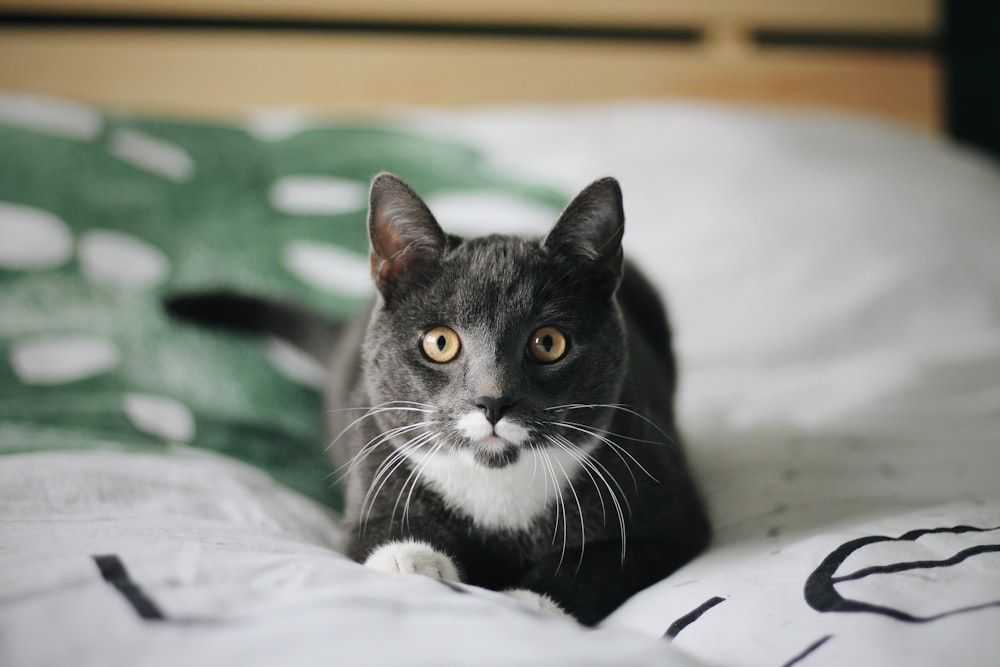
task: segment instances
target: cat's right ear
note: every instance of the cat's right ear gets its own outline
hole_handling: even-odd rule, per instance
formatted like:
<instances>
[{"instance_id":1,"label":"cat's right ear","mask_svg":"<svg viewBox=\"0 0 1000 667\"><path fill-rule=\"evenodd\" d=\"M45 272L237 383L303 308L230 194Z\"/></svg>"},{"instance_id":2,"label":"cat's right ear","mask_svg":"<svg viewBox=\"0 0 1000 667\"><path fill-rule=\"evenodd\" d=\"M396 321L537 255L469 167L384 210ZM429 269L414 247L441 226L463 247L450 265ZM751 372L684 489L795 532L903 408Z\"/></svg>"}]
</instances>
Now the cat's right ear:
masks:
<instances>
[{"instance_id":1,"label":"cat's right ear","mask_svg":"<svg viewBox=\"0 0 1000 667\"><path fill-rule=\"evenodd\" d=\"M544 247L556 254L572 258L581 266L588 267L596 288L609 294L616 290L621 280L623 271L623 258L622 241L625 223L621 189L615 178L603 178L591 184L572 200L544 241Z\"/></svg>"},{"instance_id":2,"label":"cat's right ear","mask_svg":"<svg viewBox=\"0 0 1000 667\"><path fill-rule=\"evenodd\" d=\"M381 173L373 179L370 190L368 223L371 271L376 286L386 300L402 293L408 287L418 284L431 273L446 247L447 238L423 200L402 180L393 174Z\"/></svg>"}]
</instances>

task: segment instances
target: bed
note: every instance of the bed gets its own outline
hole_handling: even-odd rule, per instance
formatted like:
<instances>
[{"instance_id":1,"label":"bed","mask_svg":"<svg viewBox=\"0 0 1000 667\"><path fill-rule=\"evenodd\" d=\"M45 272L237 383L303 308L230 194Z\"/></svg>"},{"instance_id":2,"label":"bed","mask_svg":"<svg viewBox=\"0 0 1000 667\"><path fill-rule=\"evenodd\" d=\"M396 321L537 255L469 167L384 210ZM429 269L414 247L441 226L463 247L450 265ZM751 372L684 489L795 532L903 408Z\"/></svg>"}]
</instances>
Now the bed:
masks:
<instances>
[{"instance_id":1,"label":"bed","mask_svg":"<svg viewBox=\"0 0 1000 667\"><path fill-rule=\"evenodd\" d=\"M942 137L940 65L922 41L937 28L931 4L817 3L810 13L773 1L741 12L728 3L626 3L615 12L587 2L569 19L564 7L512 3L509 11L432 1L419 10L391 3L288 3L280 13L265 3L97 3L9 2L0 33L0 270L0 664L9 665L470 665L992 665L1000 647L1000 261L1000 171L991 159ZM543 233L572 193L598 176L615 175L625 191L626 251L650 276L669 302L682 372L679 410L689 453L716 528L710 549L658 585L639 593L593 631L487 591L368 570L339 555L341 492L323 453L321 371L287 346L178 325L159 308L165 294L219 286L294 298L346 318L371 296L363 223L367 180L382 169L410 180L451 233ZM591 77L559 90L567 65L589 59ZM392 73L402 44L419 66ZM330 64L361 56L357 78ZM815 49L832 34L851 48Z\"/></svg>"}]
</instances>

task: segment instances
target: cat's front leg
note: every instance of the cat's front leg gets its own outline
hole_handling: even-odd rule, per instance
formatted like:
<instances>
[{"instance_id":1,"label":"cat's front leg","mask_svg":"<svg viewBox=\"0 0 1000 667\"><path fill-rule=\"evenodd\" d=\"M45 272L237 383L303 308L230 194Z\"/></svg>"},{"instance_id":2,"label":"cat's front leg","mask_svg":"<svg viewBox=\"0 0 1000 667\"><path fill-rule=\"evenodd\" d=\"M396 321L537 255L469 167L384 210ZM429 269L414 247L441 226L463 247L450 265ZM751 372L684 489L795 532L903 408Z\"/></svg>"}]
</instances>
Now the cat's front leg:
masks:
<instances>
[{"instance_id":1,"label":"cat's front leg","mask_svg":"<svg viewBox=\"0 0 1000 667\"><path fill-rule=\"evenodd\" d=\"M449 582L459 583L461 579L457 565L447 554L427 542L411 539L403 539L389 542L373 550L364 562L365 566L379 571L409 574L419 574Z\"/></svg>"},{"instance_id":2,"label":"cat's front leg","mask_svg":"<svg viewBox=\"0 0 1000 667\"><path fill-rule=\"evenodd\" d=\"M595 625L622 604L632 595L668 575L693 556L692 549L686 543L667 540L630 540L623 561L621 542L616 540L590 542L581 547L567 549L564 553L556 551L543 558L528 570L518 583L518 587L544 597L585 625Z\"/></svg>"},{"instance_id":3,"label":"cat's front leg","mask_svg":"<svg viewBox=\"0 0 1000 667\"><path fill-rule=\"evenodd\" d=\"M463 582L460 545L442 525L429 517L421 517L418 523L415 519L411 530L403 531L398 520L394 522L390 513L384 516L380 515L369 517L359 525L350 519L344 526L353 536L347 546L347 555L353 560L377 571L407 574L419 574L449 582Z\"/></svg>"},{"instance_id":4,"label":"cat's front leg","mask_svg":"<svg viewBox=\"0 0 1000 667\"><path fill-rule=\"evenodd\" d=\"M545 594L523 588L511 588L503 591L504 595L516 600L524 606L530 609L555 616L571 619L574 618L550 597Z\"/></svg>"}]
</instances>

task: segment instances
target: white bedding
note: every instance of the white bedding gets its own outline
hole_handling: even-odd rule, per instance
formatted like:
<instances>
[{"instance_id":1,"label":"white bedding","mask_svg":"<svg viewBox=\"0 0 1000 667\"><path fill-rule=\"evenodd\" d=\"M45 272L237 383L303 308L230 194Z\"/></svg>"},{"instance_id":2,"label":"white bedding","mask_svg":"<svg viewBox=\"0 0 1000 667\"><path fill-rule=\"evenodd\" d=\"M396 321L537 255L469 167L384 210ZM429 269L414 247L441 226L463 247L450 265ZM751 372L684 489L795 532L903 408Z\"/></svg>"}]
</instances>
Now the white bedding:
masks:
<instances>
[{"instance_id":1,"label":"white bedding","mask_svg":"<svg viewBox=\"0 0 1000 667\"><path fill-rule=\"evenodd\" d=\"M249 467L195 450L179 449L170 456L85 452L15 455L0 468L4 518L3 570L0 574L0 658L3 665L421 665L598 664L679 665L696 664L660 645L624 632L586 632L575 625L523 609L502 595L478 591L466 594L419 575L388 576L365 569L335 552L340 537L330 514ZM95 558L114 555L154 609L144 607L103 579Z\"/></svg>"},{"instance_id":2,"label":"white bedding","mask_svg":"<svg viewBox=\"0 0 1000 667\"><path fill-rule=\"evenodd\" d=\"M181 447L159 456L114 451L17 454L0 458L0 665L276 664L819 665L994 665L1000 652L1000 277L1000 172L988 161L939 141L864 119L678 104L635 103L600 107L407 113L397 124L479 146L497 170L527 176L570 193L599 175L616 175L626 196L626 248L668 296L682 368L680 411L692 463L706 494L717 533L712 549L671 577L636 596L594 632L530 613L496 594L452 590L428 579L372 573L336 555L338 532L329 512L244 465ZM552 219L524 202L464 195L429 198L444 227L456 231L543 231ZM143 619L122 591L103 579L94 556L113 555L163 618ZM297 131L287 116L268 116L250 124L258 134Z\"/></svg>"}]
</instances>

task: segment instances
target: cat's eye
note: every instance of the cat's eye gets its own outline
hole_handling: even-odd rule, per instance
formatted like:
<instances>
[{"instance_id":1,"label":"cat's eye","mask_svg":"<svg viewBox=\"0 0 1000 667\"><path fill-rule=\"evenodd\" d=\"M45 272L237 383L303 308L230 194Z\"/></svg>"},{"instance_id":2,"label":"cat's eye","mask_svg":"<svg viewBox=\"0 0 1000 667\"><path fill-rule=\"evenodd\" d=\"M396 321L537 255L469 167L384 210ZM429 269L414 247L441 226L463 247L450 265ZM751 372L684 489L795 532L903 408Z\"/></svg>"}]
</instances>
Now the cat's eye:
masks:
<instances>
[{"instance_id":1,"label":"cat's eye","mask_svg":"<svg viewBox=\"0 0 1000 667\"><path fill-rule=\"evenodd\" d=\"M458 334L448 327L439 326L427 331L424 335L422 341L422 350L427 358L437 363L446 363L452 361L458 354L461 348L461 344Z\"/></svg>"},{"instance_id":2,"label":"cat's eye","mask_svg":"<svg viewBox=\"0 0 1000 667\"><path fill-rule=\"evenodd\" d=\"M560 331L553 327L541 327L534 332L529 340L528 349L529 354L537 361L543 363L552 363L562 358L568 349L568 342L566 336Z\"/></svg>"}]
</instances>

